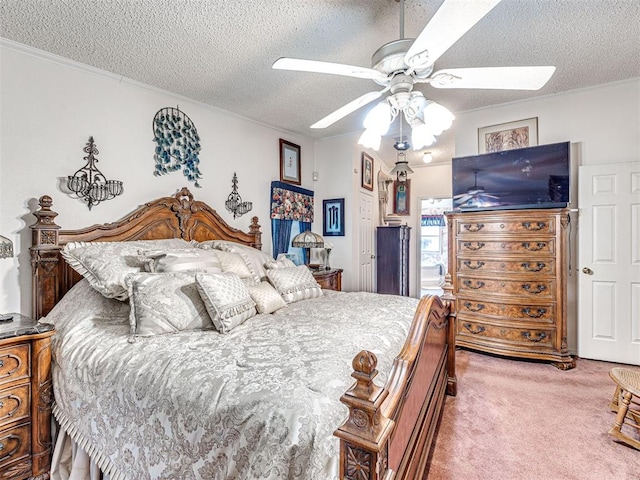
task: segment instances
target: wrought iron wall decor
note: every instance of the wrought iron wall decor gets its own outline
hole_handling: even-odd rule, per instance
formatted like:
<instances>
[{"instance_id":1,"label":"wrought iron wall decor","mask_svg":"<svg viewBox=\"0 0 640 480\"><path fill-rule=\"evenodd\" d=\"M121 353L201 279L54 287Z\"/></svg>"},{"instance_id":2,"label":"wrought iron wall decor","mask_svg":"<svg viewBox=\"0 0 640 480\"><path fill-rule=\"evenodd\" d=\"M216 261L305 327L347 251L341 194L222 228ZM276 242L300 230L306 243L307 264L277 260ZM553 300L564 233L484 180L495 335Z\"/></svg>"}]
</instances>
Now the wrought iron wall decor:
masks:
<instances>
[{"instance_id":1,"label":"wrought iron wall decor","mask_svg":"<svg viewBox=\"0 0 640 480\"><path fill-rule=\"evenodd\" d=\"M154 117L153 124L154 140L156 144L154 158L156 163L154 175L158 176L182 169L183 175L197 187L201 187L198 182L201 177L201 173L198 166L200 161L198 155L201 149L200 140L197 130L191 119L178 108L166 107L159 110Z\"/></svg>"},{"instance_id":2,"label":"wrought iron wall decor","mask_svg":"<svg viewBox=\"0 0 640 480\"><path fill-rule=\"evenodd\" d=\"M83 157L86 162L85 166L76 171L73 176L68 176L67 183L67 188L80 197L87 205L89 209L103 201L114 198L123 193L123 182L115 180L108 180L96 166L98 159L94 156L100 153L94 143L94 139L91 135L87 144L83 149L88 155Z\"/></svg>"},{"instance_id":3,"label":"wrought iron wall decor","mask_svg":"<svg viewBox=\"0 0 640 480\"><path fill-rule=\"evenodd\" d=\"M252 210L252 202L243 202L241 197L237 190L238 181L236 173L234 172L232 180L232 190L228 197L225 203L226 209L230 212L232 212L234 218L239 217Z\"/></svg>"}]
</instances>

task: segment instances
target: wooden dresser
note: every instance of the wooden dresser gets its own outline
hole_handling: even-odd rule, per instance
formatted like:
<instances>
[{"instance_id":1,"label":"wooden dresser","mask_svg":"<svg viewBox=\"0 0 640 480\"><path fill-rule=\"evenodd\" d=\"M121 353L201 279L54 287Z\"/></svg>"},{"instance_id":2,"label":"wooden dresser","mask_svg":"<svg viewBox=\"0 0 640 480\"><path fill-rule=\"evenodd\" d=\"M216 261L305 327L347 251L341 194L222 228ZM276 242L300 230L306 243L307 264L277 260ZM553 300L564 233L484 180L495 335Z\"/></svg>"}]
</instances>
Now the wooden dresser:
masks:
<instances>
[{"instance_id":1,"label":"wooden dresser","mask_svg":"<svg viewBox=\"0 0 640 480\"><path fill-rule=\"evenodd\" d=\"M575 362L568 352L566 315L567 303L566 289L568 233L568 210L564 209L523 210L454 213L447 215L450 239L449 262L456 300L457 323L456 328L456 345L502 355L551 361L557 367L564 370L575 367Z\"/></svg>"},{"instance_id":2,"label":"wooden dresser","mask_svg":"<svg viewBox=\"0 0 640 480\"><path fill-rule=\"evenodd\" d=\"M377 293L389 294L409 296L409 254L410 232L411 228L405 225L397 226L378 226L376 232L376 249Z\"/></svg>"},{"instance_id":3,"label":"wooden dresser","mask_svg":"<svg viewBox=\"0 0 640 480\"><path fill-rule=\"evenodd\" d=\"M18 314L13 314L13 321L0 324L0 479L19 480L29 478L44 480L49 478L51 455L51 408L53 394L50 371L51 355L50 337L54 333L52 325L41 324Z\"/></svg>"}]
</instances>

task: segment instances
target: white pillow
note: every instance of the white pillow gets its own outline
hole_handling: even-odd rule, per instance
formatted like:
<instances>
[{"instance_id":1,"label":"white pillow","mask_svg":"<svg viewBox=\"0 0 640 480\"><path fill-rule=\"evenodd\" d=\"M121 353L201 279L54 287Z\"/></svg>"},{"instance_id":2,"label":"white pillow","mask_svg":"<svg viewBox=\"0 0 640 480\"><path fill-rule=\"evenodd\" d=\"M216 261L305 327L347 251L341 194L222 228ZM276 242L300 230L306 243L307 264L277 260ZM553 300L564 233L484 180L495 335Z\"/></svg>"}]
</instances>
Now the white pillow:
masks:
<instances>
[{"instance_id":1,"label":"white pillow","mask_svg":"<svg viewBox=\"0 0 640 480\"><path fill-rule=\"evenodd\" d=\"M155 273L141 272L127 275L125 280L130 298L130 331L132 336L147 336L168 333L174 333L185 330L209 329L213 326L205 305L200 296L196 285L195 272Z\"/></svg>"},{"instance_id":2,"label":"white pillow","mask_svg":"<svg viewBox=\"0 0 640 480\"><path fill-rule=\"evenodd\" d=\"M197 289L217 330L222 333L228 332L256 314L256 304L252 299L245 285L235 273L221 273L217 274L197 273L196 278Z\"/></svg>"},{"instance_id":3,"label":"white pillow","mask_svg":"<svg viewBox=\"0 0 640 480\"><path fill-rule=\"evenodd\" d=\"M257 281L240 255L241 254L223 251L215 251L220 261L222 272L236 273L241 279L245 279L252 283L257 283Z\"/></svg>"},{"instance_id":4,"label":"white pillow","mask_svg":"<svg viewBox=\"0 0 640 480\"><path fill-rule=\"evenodd\" d=\"M256 304L257 311L262 314L263 313L267 314L272 313L286 306L286 303L280 295L269 282L264 281L258 284L246 287L248 290L251 297Z\"/></svg>"},{"instance_id":5,"label":"white pillow","mask_svg":"<svg viewBox=\"0 0 640 480\"><path fill-rule=\"evenodd\" d=\"M267 270L269 280L287 303L293 303L302 300L320 297L324 294L316 281L311 272L305 265L295 267L278 268Z\"/></svg>"},{"instance_id":6,"label":"white pillow","mask_svg":"<svg viewBox=\"0 0 640 480\"><path fill-rule=\"evenodd\" d=\"M294 262L289 259L285 257L283 257L276 260L272 260L268 262L265 263L264 266L266 270L280 268L294 267L296 266Z\"/></svg>"},{"instance_id":7,"label":"white pillow","mask_svg":"<svg viewBox=\"0 0 640 480\"><path fill-rule=\"evenodd\" d=\"M162 239L158 240L140 240L121 242L72 242L67 244L62 251L62 256L70 266L88 280L91 286L107 298L116 298L120 300L126 300L128 296L125 280L127 274L141 272L143 265L138 254L139 249L151 249L156 250L193 248L193 244L181 239Z\"/></svg>"},{"instance_id":8,"label":"white pillow","mask_svg":"<svg viewBox=\"0 0 640 480\"><path fill-rule=\"evenodd\" d=\"M213 273L222 273L222 267L216 251L212 250L205 250L197 248L192 249L160 251L146 251L142 250L138 253L145 259L146 269L149 272L164 273L190 270L195 271Z\"/></svg>"},{"instance_id":9,"label":"white pillow","mask_svg":"<svg viewBox=\"0 0 640 480\"><path fill-rule=\"evenodd\" d=\"M236 253L240 254L257 282L266 280L266 272L263 266L267 261L273 261L273 257L262 251L252 247L234 242L222 240L212 240L199 243L198 246L201 248L213 248L219 250Z\"/></svg>"}]
</instances>

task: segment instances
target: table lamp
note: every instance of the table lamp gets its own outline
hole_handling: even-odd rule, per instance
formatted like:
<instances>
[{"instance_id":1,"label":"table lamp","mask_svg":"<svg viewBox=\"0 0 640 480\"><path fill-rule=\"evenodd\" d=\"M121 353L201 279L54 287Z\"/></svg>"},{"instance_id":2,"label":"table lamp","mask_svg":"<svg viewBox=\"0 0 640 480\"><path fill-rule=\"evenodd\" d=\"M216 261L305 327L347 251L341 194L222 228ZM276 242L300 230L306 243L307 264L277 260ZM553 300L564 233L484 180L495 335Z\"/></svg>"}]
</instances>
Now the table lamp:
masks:
<instances>
[{"instance_id":1,"label":"table lamp","mask_svg":"<svg viewBox=\"0 0 640 480\"><path fill-rule=\"evenodd\" d=\"M292 241L292 246L297 247L304 248L306 252L306 261L305 263L308 267L310 260L310 248L322 248L324 245L324 241L323 237L309 230L309 231L302 232L294 237Z\"/></svg>"}]
</instances>

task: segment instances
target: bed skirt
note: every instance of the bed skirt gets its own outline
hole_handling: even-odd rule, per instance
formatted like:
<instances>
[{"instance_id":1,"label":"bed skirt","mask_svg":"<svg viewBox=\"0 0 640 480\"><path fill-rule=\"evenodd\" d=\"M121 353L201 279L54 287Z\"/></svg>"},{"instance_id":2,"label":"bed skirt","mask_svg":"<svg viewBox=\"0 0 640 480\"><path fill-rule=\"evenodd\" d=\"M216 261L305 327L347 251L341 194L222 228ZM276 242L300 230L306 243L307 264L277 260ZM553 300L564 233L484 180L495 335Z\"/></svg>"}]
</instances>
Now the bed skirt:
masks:
<instances>
[{"instance_id":1,"label":"bed skirt","mask_svg":"<svg viewBox=\"0 0 640 480\"><path fill-rule=\"evenodd\" d=\"M93 448L86 439L70 422L64 413L53 404L53 415L56 422L56 429L57 433L52 458L50 480L126 480L126 477L118 472L108 458Z\"/></svg>"}]
</instances>

